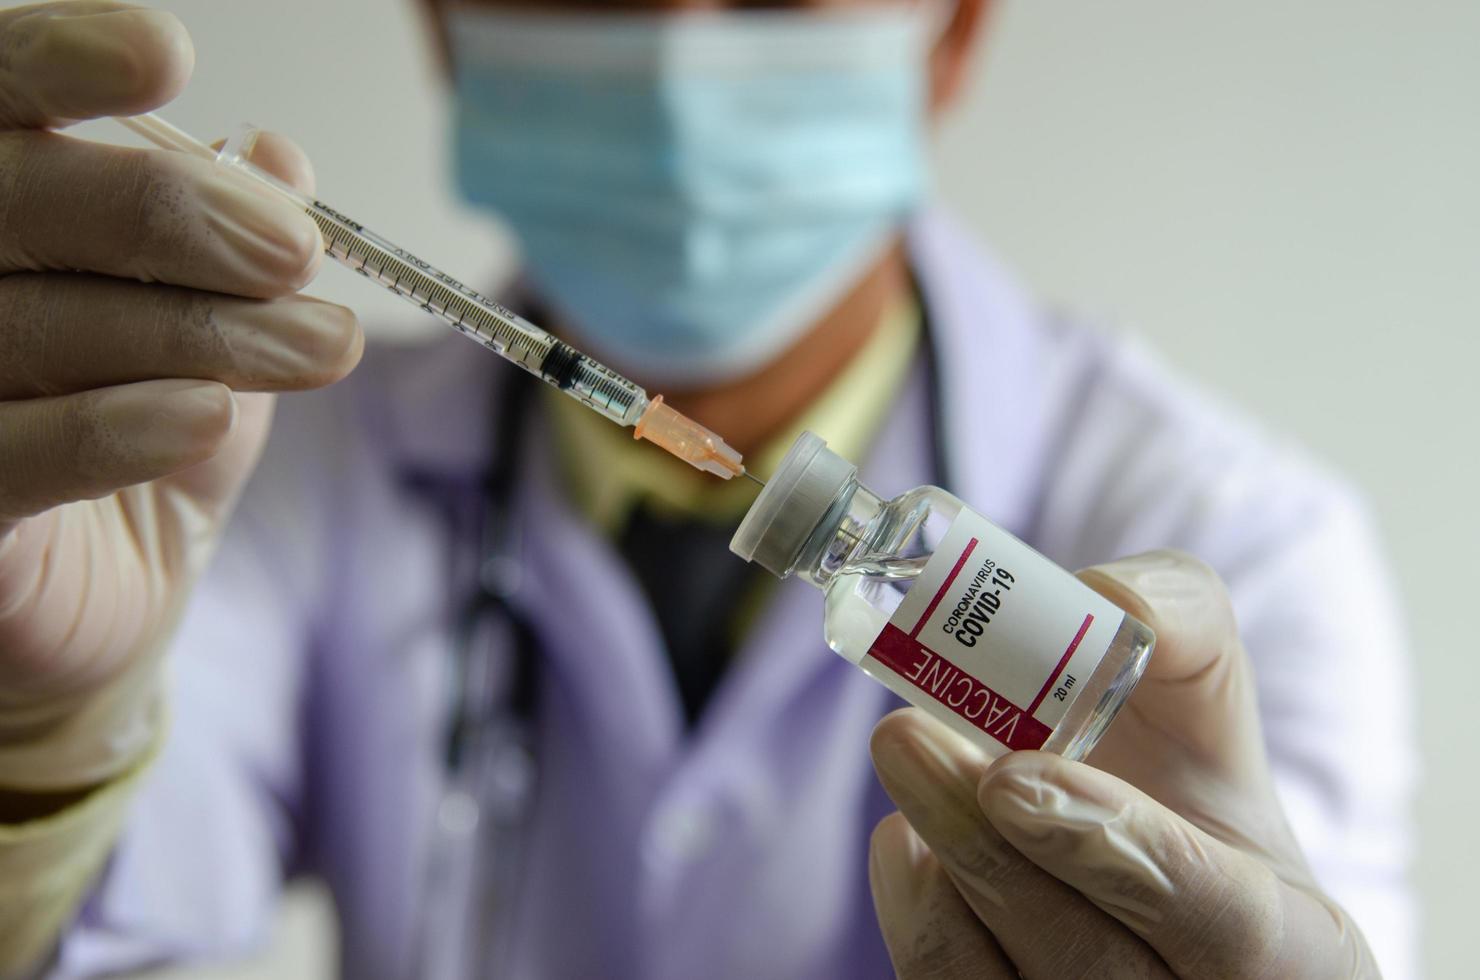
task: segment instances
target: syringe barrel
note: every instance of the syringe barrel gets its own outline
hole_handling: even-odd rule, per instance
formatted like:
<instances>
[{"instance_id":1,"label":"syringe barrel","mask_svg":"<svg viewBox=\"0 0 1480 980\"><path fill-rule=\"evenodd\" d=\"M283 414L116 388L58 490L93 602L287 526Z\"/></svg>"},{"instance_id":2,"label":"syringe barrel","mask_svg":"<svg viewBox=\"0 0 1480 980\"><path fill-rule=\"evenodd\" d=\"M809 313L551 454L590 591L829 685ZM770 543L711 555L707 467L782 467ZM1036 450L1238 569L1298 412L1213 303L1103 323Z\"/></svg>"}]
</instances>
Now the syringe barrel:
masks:
<instances>
[{"instance_id":1,"label":"syringe barrel","mask_svg":"<svg viewBox=\"0 0 1480 980\"><path fill-rule=\"evenodd\" d=\"M474 290L322 202L295 189L252 164L250 159L259 131L251 126L240 129L216 154L217 161L262 182L297 203L320 229L328 256L447 322L455 329L582 402L586 406L623 426L633 426L650 403L645 392L623 376L582 354L490 298Z\"/></svg>"},{"instance_id":2,"label":"syringe barrel","mask_svg":"<svg viewBox=\"0 0 1480 980\"><path fill-rule=\"evenodd\" d=\"M398 295L615 422L635 429L634 436L648 439L700 469L727 479L745 472L740 455L714 433L665 405L661 397L650 399L640 386L554 337L493 300L472 289L344 215L252 164L250 158L260 130L244 126L217 151L153 114L115 118L118 123L158 146L211 160L246 175L299 205L321 231L327 255Z\"/></svg>"}]
</instances>

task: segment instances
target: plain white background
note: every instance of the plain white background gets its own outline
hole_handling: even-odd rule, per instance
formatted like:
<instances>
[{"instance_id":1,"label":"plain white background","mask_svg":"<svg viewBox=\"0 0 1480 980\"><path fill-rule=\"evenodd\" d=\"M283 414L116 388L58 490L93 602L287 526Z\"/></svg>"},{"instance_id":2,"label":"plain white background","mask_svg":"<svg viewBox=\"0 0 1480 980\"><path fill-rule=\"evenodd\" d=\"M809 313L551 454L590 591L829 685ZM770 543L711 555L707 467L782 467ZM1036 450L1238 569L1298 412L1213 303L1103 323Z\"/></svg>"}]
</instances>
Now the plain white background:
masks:
<instances>
[{"instance_id":1,"label":"plain white background","mask_svg":"<svg viewBox=\"0 0 1480 980\"><path fill-rule=\"evenodd\" d=\"M1433 976L1473 975L1472 884L1480 874L1471 690L1473 571L1480 532L1475 503L1480 252L1480 5L1470 0L1319 0L1189 4L1176 0L1121 0L1116 4L1005 0L965 102L940 137L939 192L1046 297L1144 335L1185 371L1350 473L1375 500L1411 616L1426 778L1417 814L1422 843L1415 874L1425 903L1425 959ZM442 100L412 0L171 1L197 41L196 80L167 115L200 135L224 135L245 119L295 135L315 160L324 199L462 278L490 282L509 267L509 251L482 220L459 211L447 188ZM319 975L331 960L322 947L323 909L300 892L269 960L232 976ZM398 304L375 295L353 276L330 266L316 290L355 306L371 321L414 327ZM115 139L115 129L94 124L87 135ZM1372 704L1372 724L1383 725L1384 705Z\"/></svg>"}]
</instances>

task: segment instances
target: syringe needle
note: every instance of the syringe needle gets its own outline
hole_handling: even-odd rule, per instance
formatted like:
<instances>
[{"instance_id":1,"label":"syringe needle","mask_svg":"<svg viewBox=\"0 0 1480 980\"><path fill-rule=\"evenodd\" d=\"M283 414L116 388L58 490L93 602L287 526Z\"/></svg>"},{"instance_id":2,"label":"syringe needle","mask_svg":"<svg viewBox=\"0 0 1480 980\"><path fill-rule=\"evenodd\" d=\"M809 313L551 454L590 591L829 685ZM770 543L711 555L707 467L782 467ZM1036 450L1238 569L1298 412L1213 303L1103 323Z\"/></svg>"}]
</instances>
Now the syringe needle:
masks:
<instances>
[{"instance_id":1,"label":"syringe needle","mask_svg":"<svg viewBox=\"0 0 1480 980\"><path fill-rule=\"evenodd\" d=\"M747 469L743 469L740 475L755 483L758 487L765 488L765 482L756 476Z\"/></svg>"}]
</instances>

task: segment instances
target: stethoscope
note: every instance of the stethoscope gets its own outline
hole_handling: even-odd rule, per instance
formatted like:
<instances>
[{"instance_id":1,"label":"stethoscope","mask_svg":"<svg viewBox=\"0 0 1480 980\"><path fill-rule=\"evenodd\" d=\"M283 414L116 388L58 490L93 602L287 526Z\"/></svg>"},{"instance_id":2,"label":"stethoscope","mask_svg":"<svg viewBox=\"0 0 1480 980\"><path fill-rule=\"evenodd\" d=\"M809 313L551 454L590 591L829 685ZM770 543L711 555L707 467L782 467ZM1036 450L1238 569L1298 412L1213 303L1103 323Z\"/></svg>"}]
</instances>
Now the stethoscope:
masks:
<instances>
[{"instance_id":1,"label":"stethoscope","mask_svg":"<svg viewBox=\"0 0 1480 980\"><path fill-rule=\"evenodd\" d=\"M517 468L523 454L526 415L539 381L521 372L513 375L492 400L490 453L476 491L481 500L473 528L459 528L476 545L468 556L473 567L458 577L472 580L469 592L454 614L445 713L440 749L444 779L433 817L412 970L417 980L464 980L474 976L507 976L513 937L513 902L524 867L525 829L537 790L536 736L540 652L537 634L518 599L523 577L523 528L516 514Z\"/></svg>"},{"instance_id":2,"label":"stethoscope","mask_svg":"<svg viewBox=\"0 0 1480 980\"><path fill-rule=\"evenodd\" d=\"M478 491L483 499L472 540L476 542L470 591L454 616L450 678L441 750L445 778L433 821L412 969L418 980L458 980L508 976L516 939L514 902L526 869L527 829L538 791L538 707L542 656L539 637L520 602L524 541L516 508L518 467L522 459L528 411L540 381L521 372L513 374L492 402L490 451ZM924 297L920 297L923 324L922 341L928 391L932 471L940 485L948 486L949 467L941 427L944 411L937 354Z\"/></svg>"}]
</instances>

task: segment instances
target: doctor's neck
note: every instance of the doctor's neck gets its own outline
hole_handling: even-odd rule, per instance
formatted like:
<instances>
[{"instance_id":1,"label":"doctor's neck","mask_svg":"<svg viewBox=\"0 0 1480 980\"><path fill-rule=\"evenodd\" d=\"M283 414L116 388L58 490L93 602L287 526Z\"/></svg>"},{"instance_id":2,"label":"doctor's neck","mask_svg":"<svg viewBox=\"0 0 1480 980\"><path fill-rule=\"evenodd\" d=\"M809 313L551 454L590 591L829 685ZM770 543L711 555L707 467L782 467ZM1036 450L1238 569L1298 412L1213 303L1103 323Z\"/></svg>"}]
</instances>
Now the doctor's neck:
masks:
<instances>
[{"instance_id":1,"label":"doctor's neck","mask_svg":"<svg viewBox=\"0 0 1480 980\"><path fill-rule=\"evenodd\" d=\"M890 249L836 305L816 322L797 342L766 366L745 377L720 384L684 390L661 388L665 401L684 414L717 433L744 456L753 454L800 416L865 346L882 324L886 314L907 296L912 286L902 242ZM640 383L644 380L635 373L631 377Z\"/></svg>"}]
</instances>

